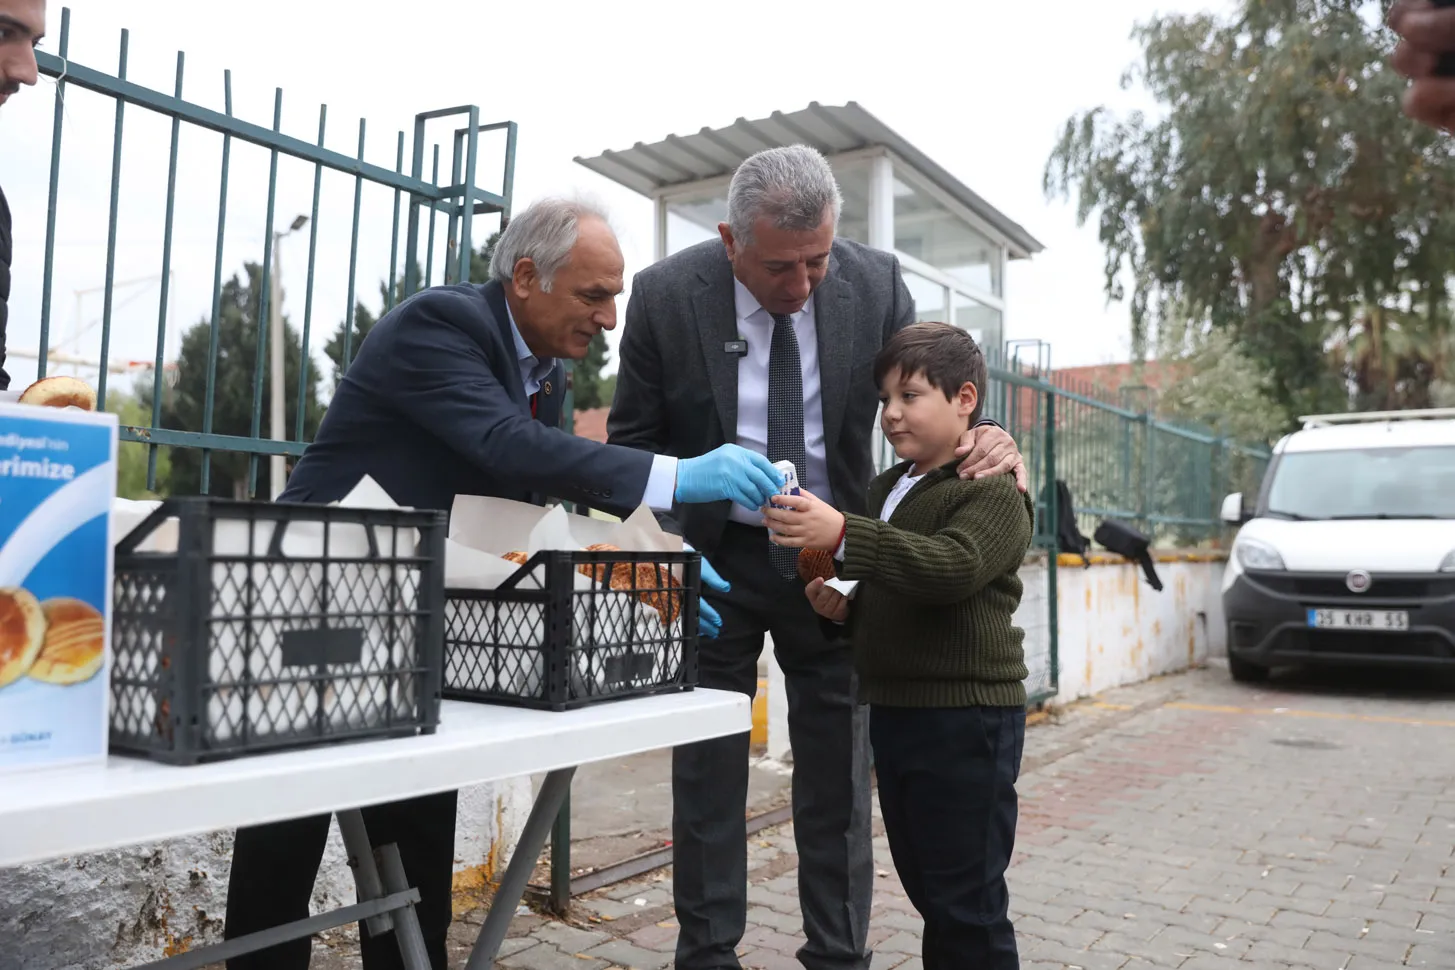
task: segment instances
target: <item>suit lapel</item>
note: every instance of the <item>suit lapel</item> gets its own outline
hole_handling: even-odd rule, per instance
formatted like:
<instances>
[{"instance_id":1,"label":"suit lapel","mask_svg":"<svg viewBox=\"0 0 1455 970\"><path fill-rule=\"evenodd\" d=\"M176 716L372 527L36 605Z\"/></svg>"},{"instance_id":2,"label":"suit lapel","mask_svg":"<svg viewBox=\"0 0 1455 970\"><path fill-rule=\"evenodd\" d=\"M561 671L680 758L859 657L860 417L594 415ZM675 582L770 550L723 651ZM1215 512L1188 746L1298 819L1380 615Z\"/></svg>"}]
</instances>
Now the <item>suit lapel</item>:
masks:
<instances>
[{"instance_id":1,"label":"suit lapel","mask_svg":"<svg viewBox=\"0 0 1455 970\"><path fill-rule=\"evenodd\" d=\"M699 274L704 285L699 289L694 300L697 330L700 338L710 385L719 415L725 442L735 442L737 435L738 401L738 356L724 351L724 345L739 338L731 265L724 250L719 263Z\"/></svg>"},{"instance_id":2,"label":"suit lapel","mask_svg":"<svg viewBox=\"0 0 1455 970\"><path fill-rule=\"evenodd\" d=\"M840 278L837 258L831 256L829 272L815 292L814 301L822 413L826 453L833 455L842 430L842 424L848 400L853 354L854 322L852 318L851 287Z\"/></svg>"},{"instance_id":3,"label":"suit lapel","mask_svg":"<svg viewBox=\"0 0 1455 970\"><path fill-rule=\"evenodd\" d=\"M506 373L496 375L515 402L529 414L529 404L521 377L513 331L502 285L497 280L481 285L480 290L501 334L507 362Z\"/></svg>"},{"instance_id":4,"label":"suit lapel","mask_svg":"<svg viewBox=\"0 0 1455 970\"><path fill-rule=\"evenodd\" d=\"M542 382L537 400L537 419L550 427L560 427L563 413L565 382L564 362L557 361L556 366Z\"/></svg>"}]
</instances>

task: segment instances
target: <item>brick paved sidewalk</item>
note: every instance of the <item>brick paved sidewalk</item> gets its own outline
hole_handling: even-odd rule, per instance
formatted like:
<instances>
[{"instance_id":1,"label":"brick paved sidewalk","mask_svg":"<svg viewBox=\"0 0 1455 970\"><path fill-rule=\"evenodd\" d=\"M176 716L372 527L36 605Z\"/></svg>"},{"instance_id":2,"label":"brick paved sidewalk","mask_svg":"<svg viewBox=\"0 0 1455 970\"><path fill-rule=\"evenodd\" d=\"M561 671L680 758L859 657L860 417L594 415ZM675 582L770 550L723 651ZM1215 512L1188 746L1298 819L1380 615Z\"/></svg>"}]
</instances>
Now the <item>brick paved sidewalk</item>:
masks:
<instances>
[{"instance_id":1,"label":"brick paved sidewalk","mask_svg":"<svg viewBox=\"0 0 1455 970\"><path fill-rule=\"evenodd\" d=\"M1427 678L1299 677L1256 690L1229 682L1225 669L1216 667L1117 691L1030 731L1026 749L1018 855L1012 871L1013 907L1025 970L1168 968L1179 970L1359 970L1398 967L1455 968L1455 705L1452 684L1429 695L1418 690ZM675 936L668 870L579 900L572 926L532 916L518 918L499 964L512 970L669 968ZM801 943L791 827L785 826L750 843L750 927L740 952L744 967L798 968L792 954ZM871 927L875 968L917 968L920 924L894 876L881 828L876 830L878 878ZM476 913L459 928L462 940L473 936Z\"/></svg>"}]
</instances>

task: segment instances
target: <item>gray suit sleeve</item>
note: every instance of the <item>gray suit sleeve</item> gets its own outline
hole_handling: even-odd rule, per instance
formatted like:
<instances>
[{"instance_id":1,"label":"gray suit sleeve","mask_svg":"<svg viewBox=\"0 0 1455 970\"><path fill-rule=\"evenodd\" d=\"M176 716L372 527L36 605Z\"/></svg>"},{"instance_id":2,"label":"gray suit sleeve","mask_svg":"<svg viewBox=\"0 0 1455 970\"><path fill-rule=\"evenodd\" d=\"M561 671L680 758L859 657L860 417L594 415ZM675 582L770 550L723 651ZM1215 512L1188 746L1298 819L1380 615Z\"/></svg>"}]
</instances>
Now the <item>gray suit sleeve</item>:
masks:
<instances>
[{"instance_id":1,"label":"gray suit sleeve","mask_svg":"<svg viewBox=\"0 0 1455 970\"><path fill-rule=\"evenodd\" d=\"M892 274L893 296L890 306L890 312L887 317L884 338L886 342L892 334L914 323L916 318L914 301L903 278L900 264L897 257L892 257Z\"/></svg>"},{"instance_id":2,"label":"gray suit sleeve","mask_svg":"<svg viewBox=\"0 0 1455 970\"><path fill-rule=\"evenodd\" d=\"M646 314L646 301L640 276L634 279L625 317L622 336L617 349L618 367L616 387L607 422L608 443L660 455L666 452L669 439L661 357ZM670 512L657 512L656 516L663 529L680 536L683 529Z\"/></svg>"}]
</instances>

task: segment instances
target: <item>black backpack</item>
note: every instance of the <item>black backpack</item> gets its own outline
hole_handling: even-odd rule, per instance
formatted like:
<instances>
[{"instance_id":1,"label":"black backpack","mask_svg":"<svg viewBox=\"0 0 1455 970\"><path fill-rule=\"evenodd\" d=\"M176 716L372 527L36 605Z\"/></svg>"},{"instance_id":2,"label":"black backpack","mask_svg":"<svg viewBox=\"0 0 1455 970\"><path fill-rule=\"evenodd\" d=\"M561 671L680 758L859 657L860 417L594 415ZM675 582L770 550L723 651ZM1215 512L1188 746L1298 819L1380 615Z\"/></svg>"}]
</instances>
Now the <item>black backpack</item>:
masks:
<instances>
[{"instance_id":1,"label":"black backpack","mask_svg":"<svg viewBox=\"0 0 1455 970\"><path fill-rule=\"evenodd\" d=\"M1060 552L1074 554L1082 558L1084 567L1089 567L1090 563L1086 556L1092 543L1079 532L1072 495L1065 481L1058 479L1055 483L1055 503L1057 523L1057 545ZM1043 495L1043 501L1048 507L1051 500L1049 495ZM1047 492L1051 491L1048 485Z\"/></svg>"}]
</instances>

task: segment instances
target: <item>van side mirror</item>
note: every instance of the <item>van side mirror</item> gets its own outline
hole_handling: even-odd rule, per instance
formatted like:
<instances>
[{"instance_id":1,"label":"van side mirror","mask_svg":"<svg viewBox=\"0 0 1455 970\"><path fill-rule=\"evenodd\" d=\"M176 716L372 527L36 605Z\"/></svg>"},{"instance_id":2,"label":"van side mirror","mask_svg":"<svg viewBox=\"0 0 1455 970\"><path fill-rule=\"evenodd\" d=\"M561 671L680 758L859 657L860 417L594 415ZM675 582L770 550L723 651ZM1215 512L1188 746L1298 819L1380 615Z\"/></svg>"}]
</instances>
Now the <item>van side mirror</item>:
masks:
<instances>
[{"instance_id":1,"label":"van side mirror","mask_svg":"<svg viewBox=\"0 0 1455 970\"><path fill-rule=\"evenodd\" d=\"M1223 522L1232 525L1240 525L1245 522L1243 497L1243 493L1234 493L1225 497L1221 509L1220 517Z\"/></svg>"}]
</instances>

